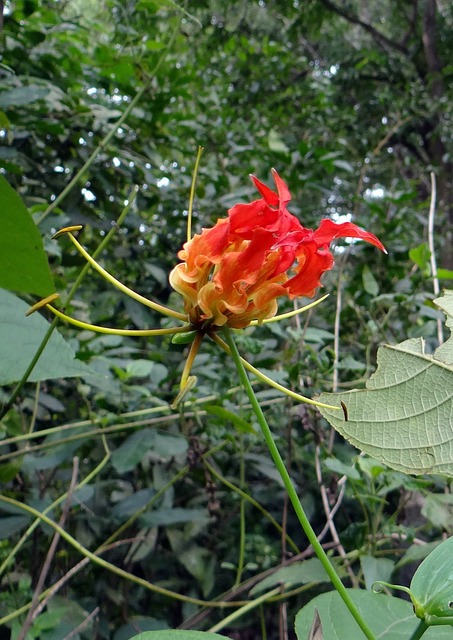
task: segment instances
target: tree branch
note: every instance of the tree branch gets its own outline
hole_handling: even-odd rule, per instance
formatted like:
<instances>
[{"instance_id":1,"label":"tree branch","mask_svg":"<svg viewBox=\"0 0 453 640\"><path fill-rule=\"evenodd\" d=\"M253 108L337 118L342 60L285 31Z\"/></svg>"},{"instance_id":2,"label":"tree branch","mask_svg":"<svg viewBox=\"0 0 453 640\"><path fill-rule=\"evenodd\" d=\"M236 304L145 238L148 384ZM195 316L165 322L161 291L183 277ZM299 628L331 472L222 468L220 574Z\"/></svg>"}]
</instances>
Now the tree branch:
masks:
<instances>
[{"instance_id":1,"label":"tree branch","mask_svg":"<svg viewBox=\"0 0 453 640\"><path fill-rule=\"evenodd\" d=\"M436 0L425 0L425 4L422 22L423 26L422 38L429 79L429 83L430 93L433 98L438 98L443 94L442 71L442 64L437 51L436 42L436 17L437 9Z\"/></svg>"},{"instance_id":2,"label":"tree branch","mask_svg":"<svg viewBox=\"0 0 453 640\"><path fill-rule=\"evenodd\" d=\"M370 34L379 45L385 50L392 49L404 54L408 54L407 48L404 44L394 41L383 34L372 25L369 23L362 20L357 16L349 13L340 6L336 5L332 0L321 0L321 2L325 7L341 16L347 21L353 24L355 24L361 27Z\"/></svg>"}]
</instances>

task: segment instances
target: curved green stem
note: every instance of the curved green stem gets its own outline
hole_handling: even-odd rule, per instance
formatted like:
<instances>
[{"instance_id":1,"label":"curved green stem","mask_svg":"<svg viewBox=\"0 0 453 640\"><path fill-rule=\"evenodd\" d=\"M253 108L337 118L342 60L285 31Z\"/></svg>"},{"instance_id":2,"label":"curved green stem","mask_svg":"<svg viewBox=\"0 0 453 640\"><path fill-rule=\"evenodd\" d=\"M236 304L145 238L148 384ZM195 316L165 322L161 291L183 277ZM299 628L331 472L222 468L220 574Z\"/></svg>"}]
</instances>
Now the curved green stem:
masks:
<instances>
[{"instance_id":1,"label":"curved green stem","mask_svg":"<svg viewBox=\"0 0 453 640\"><path fill-rule=\"evenodd\" d=\"M122 283L101 266L84 248L73 235L70 231L67 234L72 242L79 252L94 269L103 277L114 286L127 295L142 304L158 312L185 322L187 322L187 315L168 308L158 303L154 302L143 296L137 293Z\"/></svg>"},{"instance_id":2,"label":"curved green stem","mask_svg":"<svg viewBox=\"0 0 453 640\"><path fill-rule=\"evenodd\" d=\"M325 295L318 299L302 307L289 312L277 315L271 318L260 321L253 320L250 324L252 326L259 326L271 323L276 322L293 317L302 313L316 306L322 302L329 297L329 294L325 294Z\"/></svg>"},{"instance_id":3,"label":"curved green stem","mask_svg":"<svg viewBox=\"0 0 453 640\"><path fill-rule=\"evenodd\" d=\"M255 608L279 593L280 593L281 589L279 586L266 593L258 597L252 601L244 605L236 611L229 615L213 626L209 629L209 633L215 633L219 631L233 622L254 608Z\"/></svg>"},{"instance_id":4,"label":"curved green stem","mask_svg":"<svg viewBox=\"0 0 453 640\"><path fill-rule=\"evenodd\" d=\"M241 381L248 396L253 410L262 430L264 438L277 469L281 477L290 500L300 523L312 547L334 586L353 617L368 640L376 640L375 636L362 617L336 572L317 537L306 515L282 458L274 441L271 431L248 378L245 368L234 341L229 328L225 327L223 331Z\"/></svg>"},{"instance_id":5,"label":"curved green stem","mask_svg":"<svg viewBox=\"0 0 453 640\"><path fill-rule=\"evenodd\" d=\"M266 509L250 495L232 483L218 472L216 468L207 461L205 453L203 459L203 464L209 472L212 475L220 482L237 494L244 500L260 511L263 516L273 525L280 534L284 534L287 543L296 555L300 554L300 550L294 541L287 532L284 532L282 527Z\"/></svg>"},{"instance_id":6,"label":"curved green stem","mask_svg":"<svg viewBox=\"0 0 453 640\"><path fill-rule=\"evenodd\" d=\"M40 519L38 517L27 529L18 542L13 548L0 566L0 577L12 561L19 550L40 523ZM110 451L106 440L104 436L102 436L103 443L105 454L100 463L80 482L75 487L74 492L80 489L91 482L91 480L97 476L106 464L110 458ZM65 501L69 492L65 492L45 509L43 512L46 515L54 509L60 504Z\"/></svg>"},{"instance_id":7,"label":"curved green stem","mask_svg":"<svg viewBox=\"0 0 453 640\"><path fill-rule=\"evenodd\" d=\"M254 367L239 355L242 366L264 382L270 386L298 401L318 407L342 411L341 407L326 404L318 402L312 399L292 391L284 386L276 382ZM216 333L212 332L208 334L216 343L230 355L232 355L230 346L223 341Z\"/></svg>"},{"instance_id":8,"label":"curved green stem","mask_svg":"<svg viewBox=\"0 0 453 640\"><path fill-rule=\"evenodd\" d=\"M14 506L38 519L49 526L55 531L69 544L82 555L97 565L120 577L161 595L166 596L175 600L191 603L196 605L220 608L241 606L248 603L242 601L238 602L229 601L231 602L208 601L178 593L152 583L121 568L102 558L89 550L80 543L64 529L47 516L30 506L8 497L4 495L0 495L0 501Z\"/></svg>"},{"instance_id":9,"label":"curved green stem","mask_svg":"<svg viewBox=\"0 0 453 640\"><path fill-rule=\"evenodd\" d=\"M190 325L188 324L182 327L178 327L157 329L117 329L95 325L81 321L71 317L57 309L50 304L46 304L47 309L60 319L81 329L110 335L133 336L142 336L149 337L153 336L174 335L174 334L187 332Z\"/></svg>"}]
</instances>

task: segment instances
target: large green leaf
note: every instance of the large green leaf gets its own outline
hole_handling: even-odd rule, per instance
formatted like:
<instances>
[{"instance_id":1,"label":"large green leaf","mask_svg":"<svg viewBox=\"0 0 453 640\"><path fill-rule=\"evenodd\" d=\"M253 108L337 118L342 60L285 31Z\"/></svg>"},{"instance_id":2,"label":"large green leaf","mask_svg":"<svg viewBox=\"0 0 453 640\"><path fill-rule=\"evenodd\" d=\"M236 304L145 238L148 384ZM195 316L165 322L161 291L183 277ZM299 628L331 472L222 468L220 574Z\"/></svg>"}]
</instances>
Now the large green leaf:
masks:
<instances>
[{"instance_id":1,"label":"large green leaf","mask_svg":"<svg viewBox=\"0 0 453 640\"><path fill-rule=\"evenodd\" d=\"M44 297L54 292L54 285L38 229L18 194L14 191L2 175L0 177L0 287L17 291L36 294Z\"/></svg>"},{"instance_id":2,"label":"large green leaf","mask_svg":"<svg viewBox=\"0 0 453 640\"><path fill-rule=\"evenodd\" d=\"M0 289L0 385L12 383L21 379L47 331L50 324L38 313L25 317L28 305L12 293ZM83 363L75 358L74 351L58 332L54 331L46 347L29 377L29 381L36 381L48 379L68 377L76 377L91 374L91 370Z\"/></svg>"},{"instance_id":3,"label":"large green leaf","mask_svg":"<svg viewBox=\"0 0 453 640\"><path fill-rule=\"evenodd\" d=\"M207 632L179 630L164 630L160 631L152 631L140 633L129 640L228 640L227 636L223 636L216 634Z\"/></svg>"},{"instance_id":4,"label":"large green leaf","mask_svg":"<svg viewBox=\"0 0 453 640\"><path fill-rule=\"evenodd\" d=\"M349 594L375 636L381 640L407 640L411 638L420 621L414 614L411 603L398 598L357 589L348 589ZM327 640L364 640L365 636L360 629L337 592L333 591L317 596L298 612L295 622L295 629L298 640L305 640L309 637L309 633L313 622L315 610L318 610L322 625L323 637ZM423 636L423 640L446 640L452 638L452 631L450 627L430 627Z\"/></svg>"},{"instance_id":5,"label":"large green leaf","mask_svg":"<svg viewBox=\"0 0 453 640\"><path fill-rule=\"evenodd\" d=\"M453 339L451 336L432 356L426 353L423 339L411 339L395 346L385 345L378 350L378 368L367 384L367 389L342 393L324 393L318 398L321 402L339 406L343 402L347 410L348 420L341 411L322 409L321 413L338 432L358 448L394 469L411 474L438 473L453 476ZM434 301L447 314L447 326L453 327L453 291Z\"/></svg>"}]
</instances>

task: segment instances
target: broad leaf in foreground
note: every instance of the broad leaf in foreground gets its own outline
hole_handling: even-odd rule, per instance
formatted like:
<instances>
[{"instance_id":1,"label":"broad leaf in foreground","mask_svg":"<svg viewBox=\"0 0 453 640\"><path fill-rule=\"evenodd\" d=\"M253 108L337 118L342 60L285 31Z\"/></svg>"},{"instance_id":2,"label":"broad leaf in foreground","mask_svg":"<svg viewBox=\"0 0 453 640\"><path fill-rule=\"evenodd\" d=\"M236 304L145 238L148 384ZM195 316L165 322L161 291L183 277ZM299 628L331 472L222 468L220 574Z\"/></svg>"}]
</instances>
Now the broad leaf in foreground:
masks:
<instances>
[{"instance_id":1,"label":"broad leaf in foreground","mask_svg":"<svg viewBox=\"0 0 453 640\"><path fill-rule=\"evenodd\" d=\"M341 411L321 409L321 413L338 432L355 446L391 468L411 474L438 473L453 477L453 337L451 337L431 355L426 353L423 339L410 339L396 346L385 345L379 349L377 357L378 369L367 383L367 389L342 393L324 393L318 398L320 402L338 406L343 402L347 410L348 420ZM446 313L448 327L453 327L453 291L448 291L434 302Z\"/></svg>"},{"instance_id":2,"label":"broad leaf in foreground","mask_svg":"<svg viewBox=\"0 0 453 640\"><path fill-rule=\"evenodd\" d=\"M414 615L412 604L399 598L357 589L348 589L349 594L376 637L382 640L409 640L421 621ZM306 640L312 626L315 611L318 611L325 640L365 640L365 635L359 628L337 592L333 591L317 596L298 612L295 621L295 629L298 640ZM423 636L423 640L446 640L452 637L452 627L430 627Z\"/></svg>"},{"instance_id":3,"label":"broad leaf in foreground","mask_svg":"<svg viewBox=\"0 0 453 640\"><path fill-rule=\"evenodd\" d=\"M25 302L11 293L0 289L0 385L7 384L20 380L28 367L49 327L49 324L38 312L26 318L25 314L29 306ZM77 377L93 373L82 361L76 359L74 351L58 332L54 331L48 343L30 376L28 380L34 382L47 379L70 377Z\"/></svg>"},{"instance_id":4,"label":"broad leaf in foreground","mask_svg":"<svg viewBox=\"0 0 453 640\"><path fill-rule=\"evenodd\" d=\"M217 634L206 632L187 630L164 630L162 631L154 631L144 632L131 638L131 640L229 640L225 637Z\"/></svg>"},{"instance_id":5,"label":"broad leaf in foreground","mask_svg":"<svg viewBox=\"0 0 453 640\"><path fill-rule=\"evenodd\" d=\"M54 285L39 231L20 197L8 183L4 177L0 175L0 287L27 293L33 293L43 297L54 292Z\"/></svg>"}]
</instances>

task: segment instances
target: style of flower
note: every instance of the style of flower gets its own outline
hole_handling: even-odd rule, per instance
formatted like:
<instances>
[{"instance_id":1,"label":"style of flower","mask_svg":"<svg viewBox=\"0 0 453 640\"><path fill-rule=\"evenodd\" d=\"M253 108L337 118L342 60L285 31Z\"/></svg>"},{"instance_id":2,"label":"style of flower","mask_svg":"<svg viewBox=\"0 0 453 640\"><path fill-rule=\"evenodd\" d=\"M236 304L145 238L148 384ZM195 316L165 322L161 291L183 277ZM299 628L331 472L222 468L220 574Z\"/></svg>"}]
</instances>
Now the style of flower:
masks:
<instances>
[{"instance_id":1,"label":"style of flower","mask_svg":"<svg viewBox=\"0 0 453 640\"><path fill-rule=\"evenodd\" d=\"M214 330L226 325L232 328L244 328L254 321L259 323L276 315L278 309L277 298L312 297L319 286L322 274L333 267L334 259L328 248L332 241L339 237L360 238L385 251L381 242L372 234L349 222L337 224L328 219L322 220L318 229L314 231L305 228L287 209L291 196L286 185L274 169L273 174L277 191L273 191L255 177L250 176L262 197L248 204L238 204L228 211L228 218L220 218L214 227L203 230L186 243L178 255L182 262L175 267L170 275L170 284L184 298L184 308L193 327L200 330Z\"/></svg>"},{"instance_id":2,"label":"style of flower","mask_svg":"<svg viewBox=\"0 0 453 640\"><path fill-rule=\"evenodd\" d=\"M219 335L220 330L237 329L287 318L314 306L325 298L320 299L302 308L277 316L278 298L313 297L319 286L322 274L333 267L334 259L329 249L333 240L344 237L363 239L385 252L384 246L374 235L349 222L338 224L324 218L315 232L306 228L286 209L291 197L287 186L274 169L275 192L255 177L250 176L262 197L248 204L238 204L228 211L228 217L219 219L215 225L190 238L190 221L187 241L178 255L181 261L172 271L169 277L171 287L183 296L184 312L176 311L146 298L127 287L108 272L88 253L73 235L81 226L68 227L58 232L54 238L66 233L74 245L91 266L107 280L127 295L158 312L180 322L181 326L157 329L113 329L90 324L72 318L50 304L59 296L55 294L32 306L30 313L44 306L56 316L80 328L103 333L130 336L174 335L174 341L191 343L181 379L180 392L174 404L180 402L197 379L189 374L203 337L208 336L229 354L229 348ZM289 390L272 380L243 359L244 366L263 381L296 399L310 404L337 409L341 408L324 405ZM193 192L192 188L189 212L192 207Z\"/></svg>"}]
</instances>

